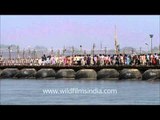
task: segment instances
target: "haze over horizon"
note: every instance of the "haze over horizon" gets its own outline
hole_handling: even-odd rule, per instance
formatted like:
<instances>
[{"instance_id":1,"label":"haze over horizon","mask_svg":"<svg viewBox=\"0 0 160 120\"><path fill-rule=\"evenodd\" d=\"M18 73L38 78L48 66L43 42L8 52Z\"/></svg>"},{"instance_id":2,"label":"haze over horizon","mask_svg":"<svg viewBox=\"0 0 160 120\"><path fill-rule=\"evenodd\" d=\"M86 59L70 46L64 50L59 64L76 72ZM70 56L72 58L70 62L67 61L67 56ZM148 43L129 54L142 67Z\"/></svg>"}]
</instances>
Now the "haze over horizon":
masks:
<instances>
[{"instance_id":1,"label":"haze over horizon","mask_svg":"<svg viewBox=\"0 0 160 120\"><path fill-rule=\"evenodd\" d=\"M74 46L78 48L81 44L84 49L91 49L94 42L96 45L96 49L100 48L102 43L102 48L106 47L109 49L114 49L114 44L115 24L117 28L118 44L120 44L120 49L127 46L137 48L142 47L142 49L147 49L145 43L150 45L150 41L149 34L153 34L153 48L154 46L158 47L160 40L159 35L160 23L159 16L153 15L146 15L148 16L140 15L142 16L130 15L7 15L3 16L2 14L1 19L1 44L9 45L14 44L18 45L23 48L27 48L29 46L33 47L38 46L43 46L49 48L53 47L55 49L63 48L63 46Z\"/></svg>"}]
</instances>

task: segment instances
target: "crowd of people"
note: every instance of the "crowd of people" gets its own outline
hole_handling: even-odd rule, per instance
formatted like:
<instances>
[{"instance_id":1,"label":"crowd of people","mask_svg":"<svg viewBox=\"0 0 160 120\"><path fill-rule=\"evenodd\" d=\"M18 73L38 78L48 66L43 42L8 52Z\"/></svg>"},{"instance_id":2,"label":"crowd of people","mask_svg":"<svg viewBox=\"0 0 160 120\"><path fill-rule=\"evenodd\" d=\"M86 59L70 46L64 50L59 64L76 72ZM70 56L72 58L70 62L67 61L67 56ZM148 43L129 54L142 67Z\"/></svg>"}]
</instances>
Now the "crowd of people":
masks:
<instances>
[{"instance_id":1,"label":"crowd of people","mask_svg":"<svg viewBox=\"0 0 160 120\"><path fill-rule=\"evenodd\" d=\"M90 66L96 65L100 66L107 65L160 65L160 54L156 54L156 53L154 54L150 54L144 55L146 54L136 55L125 55L127 54L121 55L123 54L115 55L106 55L102 54L91 56L93 55L83 55L65 56L61 56L57 57L53 56L47 56L43 55L39 64L42 65L75 65L83 65L81 66L88 65L92 65Z\"/></svg>"},{"instance_id":2,"label":"crowd of people","mask_svg":"<svg viewBox=\"0 0 160 120\"><path fill-rule=\"evenodd\" d=\"M61 55L57 56L51 55L46 56L45 54L40 58L34 58L36 59L31 58L27 58L23 59L22 58L14 59L7 59L1 58L0 63L2 65L31 65L42 66L46 65L61 66L74 66L78 65L83 66L87 65L90 66L99 66L118 65L160 65L160 54L154 53L156 54L142 54L138 55L134 54L129 55L125 54L121 54L115 55L117 54L111 55L100 54L98 55L89 55L91 54L85 55L81 55L65 56Z\"/></svg>"}]
</instances>

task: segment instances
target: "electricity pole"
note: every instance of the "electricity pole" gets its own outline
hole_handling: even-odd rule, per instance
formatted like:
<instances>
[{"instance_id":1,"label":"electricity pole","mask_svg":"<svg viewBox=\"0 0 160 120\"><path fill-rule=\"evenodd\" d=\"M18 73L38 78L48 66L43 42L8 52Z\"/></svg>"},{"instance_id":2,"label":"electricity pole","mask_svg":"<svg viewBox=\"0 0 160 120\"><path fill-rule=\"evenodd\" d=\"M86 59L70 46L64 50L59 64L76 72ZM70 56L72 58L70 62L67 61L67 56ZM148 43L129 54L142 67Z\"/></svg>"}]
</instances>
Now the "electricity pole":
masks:
<instances>
[{"instance_id":1,"label":"electricity pole","mask_svg":"<svg viewBox=\"0 0 160 120\"><path fill-rule=\"evenodd\" d=\"M153 34L148 35L150 36L151 42L151 51L150 51L152 55L153 50L152 52L152 42Z\"/></svg>"}]
</instances>

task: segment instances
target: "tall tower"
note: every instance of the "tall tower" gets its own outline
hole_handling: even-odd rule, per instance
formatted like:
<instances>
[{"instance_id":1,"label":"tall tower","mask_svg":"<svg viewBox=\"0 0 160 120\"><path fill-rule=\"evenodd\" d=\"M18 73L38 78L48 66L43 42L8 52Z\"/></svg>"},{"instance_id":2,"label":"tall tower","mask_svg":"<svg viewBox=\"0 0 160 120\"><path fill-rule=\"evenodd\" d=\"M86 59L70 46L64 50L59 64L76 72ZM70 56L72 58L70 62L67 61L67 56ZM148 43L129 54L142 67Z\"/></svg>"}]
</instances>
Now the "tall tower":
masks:
<instances>
[{"instance_id":1,"label":"tall tower","mask_svg":"<svg viewBox=\"0 0 160 120\"><path fill-rule=\"evenodd\" d=\"M115 33L114 37L115 43L115 54L118 54L118 44L117 37L117 33L116 24L115 26Z\"/></svg>"}]
</instances>

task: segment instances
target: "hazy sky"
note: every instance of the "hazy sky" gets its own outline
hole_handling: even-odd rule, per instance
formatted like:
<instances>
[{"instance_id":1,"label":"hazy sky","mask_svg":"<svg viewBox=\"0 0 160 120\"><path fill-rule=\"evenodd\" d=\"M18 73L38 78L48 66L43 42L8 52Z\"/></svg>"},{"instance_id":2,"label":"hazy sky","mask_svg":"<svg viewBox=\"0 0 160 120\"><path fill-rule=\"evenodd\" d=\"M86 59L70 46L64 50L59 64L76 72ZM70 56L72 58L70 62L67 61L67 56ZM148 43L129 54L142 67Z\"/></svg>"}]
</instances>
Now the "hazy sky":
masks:
<instances>
[{"instance_id":1,"label":"hazy sky","mask_svg":"<svg viewBox=\"0 0 160 120\"><path fill-rule=\"evenodd\" d=\"M102 43L102 47L106 47L109 49L114 48L114 38L115 24L117 27L118 42L121 48L125 46L132 46L136 48L142 47L142 49L147 49L145 43L150 44L149 34L154 34L153 41L153 46L158 46L159 42L159 35L160 35L159 31L160 27L159 16L149 15L151 16L145 16L141 15L137 16L121 15L116 16L104 15L42 15L34 15L30 16L14 15L10 16L4 15L6 16L1 16L1 44L15 44L20 45L20 47L26 48L29 46L33 47L37 45L44 46L49 48L53 47L54 49L63 48L63 46L74 46L79 48L80 45L82 45L84 49L90 49L95 42L97 50L100 46L100 43Z\"/></svg>"}]
</instances>

